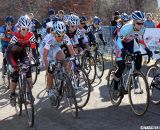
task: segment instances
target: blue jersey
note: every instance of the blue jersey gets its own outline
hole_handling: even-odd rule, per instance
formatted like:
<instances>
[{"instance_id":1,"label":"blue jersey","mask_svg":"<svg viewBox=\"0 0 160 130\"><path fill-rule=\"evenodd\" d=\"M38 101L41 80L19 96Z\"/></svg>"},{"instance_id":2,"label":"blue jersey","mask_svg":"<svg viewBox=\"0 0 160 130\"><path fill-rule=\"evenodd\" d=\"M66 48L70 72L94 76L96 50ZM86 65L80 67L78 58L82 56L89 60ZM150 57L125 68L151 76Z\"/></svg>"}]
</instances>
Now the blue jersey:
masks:
<instances>
[{"instance_id":1,"label":"blue jersey","mask_svg":"<svg viewBox=\"0 0 160 130\"><path fill-rule=\"evenodd\" d=\"M2 25L4 26L0 26L0 35L2 36L3 34L3 38L8 39L6 40L1 40L2 48L2 52L4 53L6 48L7 48L9 41L9 39L11 39L13 35L13 33L11 33L11 31L14 32L18 31L16 30L18 29L14 26L11 27L13 28L9 31L8 29L7 31L6 25Z\"/></svg>"},{"instance_id":2,"label":"blue jersey","mask_svg":"<svg viewBox=\"0 0 160 130\"><path fill-rule=\"evenodd\" d=\"M127 23L129 24L125 24L121 29L118 35L117 44L120 49L124 48L123 47L122 42L125 42L126 44L135 39L142 40L143 40L143 36L145 31L145 27L143 25L140 31L139 29L139 31L134 29L134 24L132 23Z\"/></svg>"},{"instance_id":3,"label":"blue jersey","mask_svg":"<svg viewBox=\"0 0 160 130\"><path fill-rule=\"evenodd\" d=\"M145 31L145 27L143 25L140 31L139 29L139 31L134 28L134 24L131 22L127 24L126 24L121 28L119 34L118 32L118 37L115 42L115 46L116 60L119 61L117 60L122 60L121 53L121 49L123 49L125 45L126 47L127 45L127 49L129 50L133 50L133 52L135 52L140 51L140 47L139 44L138 43L144 44L143 45L145 46L144 39L143 41L143 36ZM137 43L136 40L137 41L139 42ZM132 44L133 42L133 46Z\"/></svg>"}]
</instances>

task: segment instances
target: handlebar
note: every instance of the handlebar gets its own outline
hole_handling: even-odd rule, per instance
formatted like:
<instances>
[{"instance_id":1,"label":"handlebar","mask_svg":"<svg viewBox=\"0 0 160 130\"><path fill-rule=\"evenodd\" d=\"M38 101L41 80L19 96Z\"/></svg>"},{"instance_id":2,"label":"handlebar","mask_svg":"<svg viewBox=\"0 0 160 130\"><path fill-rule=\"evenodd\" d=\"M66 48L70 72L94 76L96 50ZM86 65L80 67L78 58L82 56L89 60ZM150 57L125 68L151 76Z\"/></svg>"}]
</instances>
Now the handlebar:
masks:
<instances>
[{"instance_id":1,"label":"handlebar","mask_svg":"<svg viewBox=\"0 0 160 130\"><path fill-rule=\"evenodd\" d=\"M126 60L129 56L130 57L133 59L138 55L144 56L149 54L146 53L142 54L138 52L139 53L132 53L134 54L128 53L125 58ZM148 56L148 58L147 65L150 61L150 58L152 58Z\"/></svg>"}]
</instances>

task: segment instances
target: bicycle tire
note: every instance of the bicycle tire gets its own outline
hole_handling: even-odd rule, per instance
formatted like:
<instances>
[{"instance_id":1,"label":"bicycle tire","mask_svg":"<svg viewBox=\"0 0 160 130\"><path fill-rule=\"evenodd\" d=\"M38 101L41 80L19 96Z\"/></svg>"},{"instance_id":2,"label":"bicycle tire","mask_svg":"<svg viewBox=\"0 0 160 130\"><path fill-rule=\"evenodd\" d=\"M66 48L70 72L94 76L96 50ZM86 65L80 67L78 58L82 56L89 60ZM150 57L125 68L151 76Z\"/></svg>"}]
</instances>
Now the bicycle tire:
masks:
<instances>
[{"instance_id":1,"label":"bicycle tire","mask_svg":"<svg viewBox=\"0 0 160 130\"><path fill-rule=\"evenodd\" d=\"M103 54L98 51L97 51L95 55L96 67L96 74L98 78L101 78L103 76L104 72L104 61ZM101 67L98 66L98 64L100 61Z\"/></svg>"},{"instance_id":2,"label":"bicycle tire","mask_svg":"<svg viewBox=\"0 0 160 130\"><path fill-rule=\"evenodd\" d=\"M157 71L159 68L157 65L157 64L150 66L147 72L147 80L149 84L150 100L153 104L158 105L156 104L160 104L160 87L158 83L156 83L155 79L160 77L158 76L157 75ZM157 84L153 85L153 83L154 82Z\"/></svg>"},{"instance_id":3,"label":"bicycle tire","mask_svg":"<svg viewBox=\"0 0 160 130\"><path fill-rule=\"evenodd\" d=\"M75 92L77 103L78 108L82 108L86 106L89 100L90 96L91 89L91 85L89 81L88 77L86 73L82 68L78 67L73 71L75 71L74 76L73 74L71 78L73 85L72 85L73 87Z\"/></svg>"},{"instance_id":4,"label":"bicycle tire","mask_svg":"<svg viewBox=\"0 0 160 130\"><path fill-rule=\"evenodd\" d=\"M113 78L115 73L116 67L115 67L111 69L110 68L107 78L107 84L108 88L107 86L108 89L110 100L113 105L117 107L118 106L119 106L123 98L124 94L122 93L119 95L117 100L114 100L113 95L114 87L113 89L114 86L113 81L114 83Z\"/></svg>"},{"instance_id":5,"label":"bicycle tire","mask_svg":"<svg viewBox=\"0 0 160 130\"><path fill-rule=\"evenodd\" d=\"M149 104L149 97L150 99L149 92L149 88L148 83L145 76L144 77L143 73L139 72L138 73L134 73L133 77L133 79L130 75L129 80L127 87L128 85L128 94L129 100L132 110L134 113L135 114L139 116L140 116L144 115L148 108ZM132 95L132 91L133 89L133 94L137 95L135 97L140 97L138 96L144 93L144 91L146 91L146 101L143 100L145 99L143 96L143 99L139 100L137 100L134 98L134 95ZM143 82L144 84L143 85L144 89L141 88L140 84L142 84L142 80L145 82ZM134 87L133 85L133 81L135 85ZM141 83L139 82L140 80L141 82ZM140 79L141 76L141 81ZM134 78L134 82L133 80ZM136 80L137 78L137 82ZM140 102L141 101L143 102ZM145 108L142 108L143 107Z\"/></svg>"},{"instance_id":6,"label":"bicycle tire","mask_svg":"<svg viewBox=\"0 0 160 130\"><path fill-rule=\"evenodd\" d=\"M30 96L30 99L32 100L28 101L27 100L27 92L28 91L24 90L25 94L24 92L24 100L25 98L24 104L26 112L28 123L29 126L32 127L33 127L34 123L34 105L33 96ZM28 80L26 79L24 79L23 82L25 87L23 87L25 90L28 85L28 88L32 88L31 87Z\"/></svg>"},{"instance_id":7,"label":"bicycle tire","mask_svg":"<svg viewBox=\"0 0 160 130\"><path fill-rule=\"evenodd\" d=\"M36 83L38 75L38 66L33 66L35 67L31 67L32 77L32 85L34 85ZM36 62L34 58L32 56L31 58L31 62L34 62L30 64L35 64ZM35 73L35 75L32 74ZM33 70L34 69L36 70Z\"/></svg>"},{"instance_id":8,"label":"bicycle tire","mask_svg":"<svg viewBox=\"0 0 160 130\"><path fill-rule=\"evenodd\" d=\"M64 89L68 103L69 106L72 112L71 112L73 117L78 118L78 108L75 94L71 81L68 75L64 73L63 74L63 78L65 82L63 82L64 84L63 83L63 88L66 88ZM65 83L66 81L66 85Z\"/></svg>"},{"instance_id":9,"label":"bicycle tire","mask_svg":"<svg viewBox=\"0 0 160 130\"><path fill-rule=\"evenodd\" d=\"M87 74L91 84L93 83L96 77L96 64L93 56L88 56L90 57L84 56L83 55L82 63L82 67ZM94 71L91 71L92 70Z\"/></svg>"}]
</instances>

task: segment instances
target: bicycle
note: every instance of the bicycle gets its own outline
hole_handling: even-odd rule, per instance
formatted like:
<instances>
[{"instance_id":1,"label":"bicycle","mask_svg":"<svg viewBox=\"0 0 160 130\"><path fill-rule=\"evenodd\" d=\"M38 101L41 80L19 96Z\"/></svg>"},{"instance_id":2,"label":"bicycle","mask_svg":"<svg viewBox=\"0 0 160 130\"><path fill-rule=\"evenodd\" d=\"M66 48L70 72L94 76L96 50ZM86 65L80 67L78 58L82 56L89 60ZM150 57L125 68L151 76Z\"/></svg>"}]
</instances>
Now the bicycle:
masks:
<instances>
[{"instance_id":1,"label":"bicycle","mask_svg":"<svg viewBox=\"0 0 160 130\"><path fill-rule=\"evenodd\" d=\"M52 72L53 70L53 78L54 86L53 90L54 89L58 92L56 96L57 97L56 100L56 108L59 108L61 100L62 100L62 97L66 96L68 105L69 105L72 115L77 118L78 116L78 110L76 98L73 86L72 85L70 78L64 67L64 63L68 60L63 60L65 61L52 61L49 63L49 67ZM52 98L51 101L52 103Z\"/></svg>"},{"instance_id":2,"label":"bicycle","mask_svg":"<svg viewBox=\"0 0 160 130\"><path fill-rule=\"evenodd\" d=\"M77 60L76 59L77 56L76 56L72 58L68 58L70 59L68 60L72 62L72 67L70 76L73 88L74 88L75 96L76 94L77 105L79 108L83 108L88 103L90 96L91 89L91 85L89 81L88 77L85 71L81 68L79 63L76 63L79 61Z\"/></svg>"},{"instance_id":3,"label":"bicycle","mask_svg":"<svg viewBox=\"0 0 160 130\"><path fill-rule=\"evenodd\" d=\"M135 57L138 55L148 55L146 54L139 54L133 53L135 54L128 54L125 58L125 64L126 64L128 69L126 74L123 73L121 78L119 82L118 89L119 93L118 91L117 99L114 99L113 95L114 87L114 82L113 80L116 69L116 67L114 67L111 69L110 70L107 77L107 84L108 86L110 99L113 105L115 106L119 106L123 98L125 93L127 92L128 94L129 101L133 112L137 115L139 116L143 115L147 111L149 104L149 97L150 99L149 93L149 89L147 80L143 73L139 71L139 72L135 70ZM143 95L144 93L144 97ZM143 97L140 97L141 96Z\"/></svg>"},{"instance_id":4,"label":"bicycle","mask_svg":"<svg viewBox=\"0 0 160 130\"><path fill-rule=\"evenodd\" d=\"M150 94L150 100L152 103L158 105L156 104L160 104L160 59L157 59L155 63L156 64L151 65L148 69L147 74L147 79L149 84ZM155 51L155 55L157 53L159 53L159 51Z\"/></svg>"},{"instance_id":5,"label":"bicycle","mask_svg":"<svg viewBox=\"0 0 160 130\"><path fill-rule=\"evenodd\" d=\"M40 74L40 67L37 65L36 65L31 68L32 74L32 85L34 85L36 83L38 75ZM27 53L29 56L29 58L31 62L31 64L36 64L36 62L35 57L34 59L31 49L32 48L28 48L27 46L26 51L27 49ZM40 59L40 58L39 57L39 59Z\"/></svg>"},{"instance_id":6,"label":"bicycle","mask_svg":"<svg viewBox=\"0 0 160 130\"><path fill-rule=\"evenodd\" d=\"M28 125L31 127L33 127L34 123L34 98L32 94L31 86L29 82L26 77L26 74L29 68L35 66L35 64L27 65L26 65L22 63L18 62L19 74L18 86L16 100L15 108L17 115L21 116L22 114L22 104L24 104L25 109L28 121Z\"/></svg>"},{"instance_id":7,"label":"bicycle","mask_svg":"<svg viewBox=\"0 0 160 130\"><path fill-rule=\"evenodd\" d=\"M96 63L94 58L91 54L90 52L86 51L85 52L82 56L81 58L82 60L81 59L82 63L81 61L81 66L87 74L91 84L93 83L96 77Z\"/></svg>"},{"instance_id":8,"label":"bicycle","mask_svg":"<svg viewBox=\"0 0 160 130\"><path fill-rule=\"evenodd\" d=\"M96 44L91 44L91 48L93 45L92 51L93 49L92 53L93 51L93 56L96 63L96 74L98 78L101 78L103 76L104 72L104 60L103 55L98 49L98 45Z\"/></svg>"}]
</instances>

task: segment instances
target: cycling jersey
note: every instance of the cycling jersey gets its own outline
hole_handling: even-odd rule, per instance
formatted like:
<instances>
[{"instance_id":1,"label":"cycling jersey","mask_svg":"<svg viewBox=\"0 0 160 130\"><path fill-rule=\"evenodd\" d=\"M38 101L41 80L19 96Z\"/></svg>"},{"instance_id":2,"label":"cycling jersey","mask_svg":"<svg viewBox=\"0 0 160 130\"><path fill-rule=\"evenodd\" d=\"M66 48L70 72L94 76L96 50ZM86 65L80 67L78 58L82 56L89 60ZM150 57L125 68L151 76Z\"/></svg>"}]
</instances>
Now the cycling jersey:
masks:
<instances>
[{"instance_id":1,"label":"cycling jersey","mask_svg":"<svg viewBox=\"0 0 160 130\"><path fill-rule=\"evenodd\" d=\"M78 28L76 32L77 37L79 41L79 43L83 42L81 43L86 44L88 43L88 39L86 35L86 29L82 28L83 29Z\"/></svg>"},{"instance_id":2,"label":"cycling jersey","mask_svg":"<svg viewBox=\"0 0 160 130\"><path fill-rule=\"evenodd\" d=\"M102 28L101 27L95 28L93 24L91 26L90 24L87 28L87 33L86 34L88 35L89 39L91 42L96 42L94 41L99 42L99 39L104 42L102 34Z\"/></svg>"},{"instance_id":3,"label":"cycling jersey","mask_svg":"<svg viewBox=\"0 0 160 130\"><path fill-rule=\"evenodd\" d=\"M33 33L31 32L28 33L25 37L20 34L20 32L16 32L14 36L11 39L8 47L6 52L6 56L9 64L13 65L13 66L17 65L17 63L14 59L14 56L17 55L23 55L28 56L27 52L26 47L32 47L30 48L34 49L36 48L36 44L35 41L36 41ZM38 57L38 56L36 52L32 55L35 57L36 60Z\"/></svg>"},{"instance_id":4,"label":"cycling jersey","mask_svg":"<svg viewBox=\"0 0 160 130\"><path fill-rule=\"evenodd\" d=\"M135 52L140 51L139 43L145 46L143 47L146 47L146 45L144 42L143 37L145 31L145 27L143 25L141 29L142 30L137 30L134 28L134 24L130 22L130 23L124 25L121 29L118 35L118 39L116 41L116 54L117 60L121 60L122 59L121 57L121 53L120 55L121 51L119 51L123 48L129 50L131 52ZM138 43L137 44L136 39L138 42Z\"/></svg>"},{"instance_id":5,"label":"cycling jersey","mask_svg":"<svg viewBox=\"0 0 160 130\"><path fill-rule=\"evenodd\" d=\"M17 30L15 26L12 26L11 30L7 30L7 26L5 24L4 26L0 26L0 34L3 35L3 38L1 38L2 49L2 53L5 53L5 49L7 48L9 42L14 34L14 32L18 31Z\"/></svg>"},{"instance_id":6,"label":"cycling jersey","mask_svg":"<svg viewBox=\"0 0 160 130\"><path fill-rule=\"evenodd\" d=\"M62 42L57 42L54 36L52 34L52 37L48 35L48 39L46 40L44 48L48 50L49 51L48 54L48 61L56 60L56 53L57 55L58 51L63 50L59 47L63 45L63 44L67 45L71 45L71 43L69 37L65 34Z\"/></svg>"},{"instance_id":7,"label":"cycling jersey","mask_svg":"<svg viewBox=\"0 0 160 130\"><path fill-rule=\"evenodd\" d=\"M17 82L18 80L18 71L19 69L17 65L18 65L18 61L19 59L21 64L22 63L28 65L30 64L29 55L26 48L28 47L32 48L32 52L33 56L36 60L37 62L38 58L38 53L36 51L36 45L35 40L36 42L34 34L32 32L28 32L28 33L25 37L21 35L21 33L20 32L16 32L12 38L11 38L10 42L6 51L6 57L8 64L12 66L14 69L14 70L11 76L13 82ZM29 68L27 72L26 77L29 78L31 77L31 68Z\"/></svg>"},{"instance_id":8,"label":"cycling jersey","mask_svg":"<svg viewBox=\"0 0 160 130\"><path fill-rule=\"evenodd\" d=\"M117 40L117 44L120 49L124 48L123 47L122 42L125 42L126 44L131 41L135 39L138 39L140 43L144 44L146 46L143 40L143 36L145 31L145 27L143 25L141 29L142 30L135 30L134 27L133 23L130 23L125 25L121 28L120 33Z\"/></svg>"},{"instance_id":9,"label":"cycling jersey","mask_svg":"<svg viewBox=\"0 0 160 130\"><path fill-rule=\"evenodd\" d=\"M67 34L66 32L67 35L70 39L71 43L73 47L76 47L79 42L78 43L78 38L76 34L76 31L72 32L69 32L68 28L67 30Z\"/></svg>"}]
</instances>

